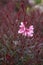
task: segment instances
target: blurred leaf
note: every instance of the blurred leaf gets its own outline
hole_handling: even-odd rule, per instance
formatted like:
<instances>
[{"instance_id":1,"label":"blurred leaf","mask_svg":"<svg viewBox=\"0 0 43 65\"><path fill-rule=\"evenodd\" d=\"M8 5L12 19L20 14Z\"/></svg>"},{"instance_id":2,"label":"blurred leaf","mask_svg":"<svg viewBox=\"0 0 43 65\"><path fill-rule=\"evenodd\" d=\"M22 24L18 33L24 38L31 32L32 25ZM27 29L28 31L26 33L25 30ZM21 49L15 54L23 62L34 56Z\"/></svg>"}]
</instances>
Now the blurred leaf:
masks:
<instances>
[{"instance_id":1,"label":"blurred leaf","mask_svg":"<svg viewBox=\"0 0 43 65\"><path fill-rule=\"evenodd\" d=\"M43 0L41 0L41 3L43 3Z\"/></svg>"},{"instance_id":2,"label":"blurred leaf","mask_svg":"<svg viewBox=\"0 0 43 65\"><path fill-rule=\"evenodd\" d=\"M23 65L23 63L20 59L17 64L18 65Z\"/></svg>"},{"instance_id":3,"label":"blurred leaf","mask_svg":"<svg viewBox=\"0 0 43 65\"><path fill-rule=\"evenodd\" d=\"M41 0L35 0L36 4L42 3L41 2Z\"/></svg>"},{"instance_id":4,"label":"blurred leaf","mask_svg":"<svg viewBox=\"0 0 43 65\"><path fill-rule=\"evenodd\" d=\"M23 62L27 62L30 58L29 55L26 55L22 60Z\"/></svg>"},{"instance_id":5,"label":"blurred leaf","mask_svg":"<svg viewBox=\"0 0 43 65\"><path fill-rule=\"evenodd\" d=\"M15 11L17 11L18 12L20 7L19 3L16 3Z\"/></svg>"},{"instance_id":6,"label":"blurred leaf","mask_svg":"<svg viewBox=\"0 0 43 65\"><path fill-rule=\"evenodd\" d=\"M26 12L28 13L30 9L30 7L27 7Z\"/></svg>"}]
</instances>

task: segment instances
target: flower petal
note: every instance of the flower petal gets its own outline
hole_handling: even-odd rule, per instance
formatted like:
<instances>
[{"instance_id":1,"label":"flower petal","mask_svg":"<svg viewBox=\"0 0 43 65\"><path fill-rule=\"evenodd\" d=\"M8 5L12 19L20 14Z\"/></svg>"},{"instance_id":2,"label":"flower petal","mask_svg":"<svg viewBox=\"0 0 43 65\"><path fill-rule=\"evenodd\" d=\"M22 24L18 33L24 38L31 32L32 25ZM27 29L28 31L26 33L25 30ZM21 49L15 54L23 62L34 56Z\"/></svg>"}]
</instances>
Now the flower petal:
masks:
<instances>
[{"instance_id":1,"label":"flower petal","mask_svg":"<svg viewBox=\"0 0 43 65\"><path fill-rule=\"evenodd\" d=\"M32 24L29 28L31 30L35 29L34 28Z\"/></svg>"},{"instance_id":2,"label":"flower petal","mask_svg":"<svg viewBox=\"0 0 43 65\"><path fill-rule=\"evenodd\" d=\"M21 24L19 27L25 27L24 23L22 21Z\"/></svg>"}]
</instances>

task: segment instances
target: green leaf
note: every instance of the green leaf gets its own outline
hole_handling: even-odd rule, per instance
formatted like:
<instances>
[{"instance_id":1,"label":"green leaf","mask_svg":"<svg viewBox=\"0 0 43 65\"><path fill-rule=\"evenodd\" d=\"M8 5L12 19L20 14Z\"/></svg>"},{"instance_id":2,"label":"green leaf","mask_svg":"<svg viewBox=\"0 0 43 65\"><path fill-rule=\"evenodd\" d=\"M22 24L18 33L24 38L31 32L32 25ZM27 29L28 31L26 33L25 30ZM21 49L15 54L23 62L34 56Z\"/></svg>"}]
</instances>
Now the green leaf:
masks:
<instances>
[{"instance_id":1,"label":"green leaf","mask_svg":"<svg viewBox=\"0 0 43 65\"><path fill-rule=\"evenodd\" d=\"M37 4L41 3L41 0L35 0L36 5Z\"/></svg>"}]
</instances>

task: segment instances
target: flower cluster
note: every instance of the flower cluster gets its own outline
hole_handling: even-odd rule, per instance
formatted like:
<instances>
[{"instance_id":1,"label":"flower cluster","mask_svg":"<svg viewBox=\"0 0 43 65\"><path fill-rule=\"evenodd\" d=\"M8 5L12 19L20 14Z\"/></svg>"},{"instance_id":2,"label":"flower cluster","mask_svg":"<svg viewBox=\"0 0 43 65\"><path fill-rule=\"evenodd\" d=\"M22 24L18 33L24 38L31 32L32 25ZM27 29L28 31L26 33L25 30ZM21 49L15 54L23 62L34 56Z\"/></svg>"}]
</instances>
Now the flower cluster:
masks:
<instances>
[{"instance_id":1,"label":"flower cluster","mask_svg":"<svg viewBox=\"0 0 43 65\"><path fill-rule=\"evenodd\" d=\"M25 36L32 37L34 32L34 28L32 24L29 28L26 28L23 22L22 21L20 27L19 25L20 28L18 32L19 33Z\"/></svg>"}]
</instances>

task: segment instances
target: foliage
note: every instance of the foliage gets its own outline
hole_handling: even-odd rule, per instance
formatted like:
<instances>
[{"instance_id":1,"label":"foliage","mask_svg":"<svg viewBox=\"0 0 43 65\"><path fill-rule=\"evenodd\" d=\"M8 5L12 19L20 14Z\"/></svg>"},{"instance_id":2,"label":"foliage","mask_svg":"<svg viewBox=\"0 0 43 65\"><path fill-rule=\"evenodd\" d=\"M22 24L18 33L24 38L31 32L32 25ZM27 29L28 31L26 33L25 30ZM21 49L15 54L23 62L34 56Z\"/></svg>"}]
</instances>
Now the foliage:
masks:
<instances>
[{"instance_id":1,"label":"foliage","mask_svg":"<svg viewBox=\"0 0 43 65\"><path fill-rule=\"evenodd\" d=\"M34 8L34 6L30 7L30 3L29 5L28 0L10 0L7 2L8 3L4 5L1 0L0 3L0 65L43 65L43 11L40 10L40 6L37 10L37 8ZM24 22L26 29L27 28L32 25L34 26L34 32L33 37L30 37L24 36L20 34L18 34L19 27L22 21L23 22ZM28 11L27 13L27 9L29 7ZM26 25L25 23L26 21L27 23Z\"/></svg>"}]
</instances>

